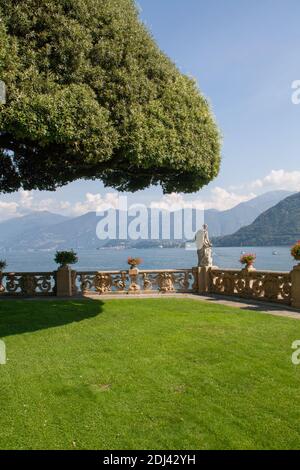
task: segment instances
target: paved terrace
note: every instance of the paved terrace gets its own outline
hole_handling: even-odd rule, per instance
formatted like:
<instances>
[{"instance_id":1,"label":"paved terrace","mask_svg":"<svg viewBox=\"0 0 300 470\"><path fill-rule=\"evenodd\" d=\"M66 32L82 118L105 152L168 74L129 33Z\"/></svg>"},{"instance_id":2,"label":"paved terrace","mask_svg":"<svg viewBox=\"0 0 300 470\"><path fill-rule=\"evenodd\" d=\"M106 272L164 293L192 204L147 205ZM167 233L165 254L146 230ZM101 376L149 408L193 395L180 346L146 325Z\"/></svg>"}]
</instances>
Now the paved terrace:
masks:
<instances>
[{"instance_id":1,"label":"paved terrace","mask_svg":"<svg viewBox=\"0 0 300 470\"><path fill-rule=\"evenodd\" d=\"M26 297L6 296L0 297L0 302L4 300L25 301L29 300L40 301L74 301L85 298L100 301L115 299L131 300L134 299L137 301L148 298L155 299L175 298L186 299L190 299L202 302L210 302L216 304L221 304L226 306L238 308L242 310L251 310L256 312L275 316L286 317L300 320L300 310L294 309L282 304L270 303L262 301L256 301L218 295L208 295L204 296L196 294L185 294L181 293L167 294L162 294L156 293L154 294L107 294L103 295L95 294L87 294L83 296L67 297Z\"/></svg>"}]
</instances>

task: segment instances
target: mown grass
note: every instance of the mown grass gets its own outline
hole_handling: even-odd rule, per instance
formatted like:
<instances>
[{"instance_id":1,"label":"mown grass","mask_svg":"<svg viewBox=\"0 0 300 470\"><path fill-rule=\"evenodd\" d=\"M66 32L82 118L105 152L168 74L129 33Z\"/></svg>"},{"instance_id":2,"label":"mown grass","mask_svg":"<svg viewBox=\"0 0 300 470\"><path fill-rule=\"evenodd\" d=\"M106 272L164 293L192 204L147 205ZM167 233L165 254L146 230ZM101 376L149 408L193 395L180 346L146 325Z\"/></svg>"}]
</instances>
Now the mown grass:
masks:
<instances>
[{"instance_id":1,"label":"mown grass","mask_svg":"<svg viewBox=\"0 0 300 470\"><path fill-rule=\"evenodd\" d=\"M291 364L292 342L300 337L300 321L283 318L185 299L134 299L99 301L88 300L56 301L0 301L0 336L7 345L8 363L0 366L0 449L300 449L300 368Z\"/></svg>"}]
</instances>

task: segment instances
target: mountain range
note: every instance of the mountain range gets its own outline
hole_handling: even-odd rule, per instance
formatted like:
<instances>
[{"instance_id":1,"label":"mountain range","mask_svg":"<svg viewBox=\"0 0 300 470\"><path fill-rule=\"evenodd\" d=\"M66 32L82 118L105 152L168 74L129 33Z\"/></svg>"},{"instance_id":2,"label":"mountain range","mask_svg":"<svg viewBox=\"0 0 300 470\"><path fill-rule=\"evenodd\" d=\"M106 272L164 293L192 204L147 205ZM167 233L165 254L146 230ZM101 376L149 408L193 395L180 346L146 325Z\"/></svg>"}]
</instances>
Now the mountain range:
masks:
<instances>
[{"instance_id":1,"label":"mountain range","mask_svg":"<svg viewBox=\"0 0 300 470\"><path fill-rule=\"evenodd\" d=\"M300 239L300 192L286 198L273 207L258 216L254 222L248 226L241 228L234 234L214 239L214 246L282 246L293 245L296 241Z\"/></svg>"},{"instance_id":2,"label":"mountain range","mask_svg":"<svg viewBox=\"0 0 300 470\"><path fill-rule=\"evenodd\" d=\"M113 246L120 245L120 241L116 240L104 241L99 240L96 234L96 228L100 219L95 212L89 212L78 217L71 218L45 211L31 212L24 216L8 220L0 223L0 249L20 251L29 250L79 249L93 249L105 246ZM209 226L210 235L225 235L240 229L244 225L249 225L259 216L268 209L291 194L285 191L270 192L238 205L230 210L225 211L207 210L205 214L205 221ZM124 242L126 246L144 248L162 244L166 246L179 246L179 242L174 243L174 229L171 233L171 240L163 240L161 223L159 240L140 240ZM231 243L227 237L217 238L217 244ZM149 223L148 230L151 228Z\"/></svg>"},{"instance_id":3,"label":"mountain range","mask_svg":"<svg viewBox=\"0 0 300 470\"><path fill-rule=\"evenodd\" d=\"M226 211L206 210L205 213L205 223L207 223L209 227L209 232L212 237L219 236L223 236L234 233L242 227L249 225L262 213L274 206L280 201L293 194L294 193L282 190L272 191L256 197L246 202L241 203L234 207Z\"/></svg>"},{"instance_id":4,"label":"mountain range","mask_svg":"<svg viewBox=\"0 0 300 470\"><path fill-rule=\"evenodd\" d=\"M50 226L62 223L70 219L68 217L46 211L39 211L37 212L32 212L24 216L18 217L3 221L0 225L0 246L13 246L14 241L19 244L19 238L25 237L32 235L38 231L43 229L48 230Z\"/></svg>"}]
</instances>

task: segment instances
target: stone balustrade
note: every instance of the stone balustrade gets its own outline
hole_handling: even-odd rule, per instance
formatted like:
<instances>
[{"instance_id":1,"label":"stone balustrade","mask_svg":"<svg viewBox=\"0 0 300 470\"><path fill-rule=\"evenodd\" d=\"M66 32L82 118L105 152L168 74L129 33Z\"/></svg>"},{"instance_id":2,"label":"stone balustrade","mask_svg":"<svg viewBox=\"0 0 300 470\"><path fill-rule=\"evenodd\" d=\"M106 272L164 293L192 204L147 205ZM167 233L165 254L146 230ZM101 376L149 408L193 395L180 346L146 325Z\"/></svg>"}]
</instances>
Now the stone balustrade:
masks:
<instances>
[{"instance_id":1,"label":"stone balustrade","mask_svg":"<svg viewBox=\"0 0 300 470\"><path fill-rule=\"evenodd\" d=\"M300 309L300 264L290 272L278 272L249 270L245 269L241 270L210 268L171 269L165 270L143 270L133 269L121 271L107 271L99 272L81 271L77 272L67 267L53 272L36 272L0 273L0 296L56 296L63 297L82 296L90 294L100 295L127 294L144 294L155 293L170 294L174 293L213 294L286 304Z\"/></svg>"},{"instance_id":2,"label":"stone balustrade","mask_svg":"<svg viewBox=\"0 0 300 470\"><path fill-rule=\"evenodd\" d=\"M196 278L193 269L163 270L144 270L133 269L126 271L89 272L77 272L76 279L74 288L79 292L84 293L97 293L101 295L108 294L126 294L149 293L173 293L177 292L186 293L191 293L197 291Z\"/></svg>"},{"instance_id":3,"label":"stone balustrade","mask_svg":"<svg viewBox=\"0 0 300 470\"><path fill-rule=\"evenodd\" d=\"M52 296L56 295L56 272L17 272L15 273L0 273L0 295L19 296Z\"/></svg>"},{"instance_id":4,"label":"stone balustrade","mask_svg":"<svg viewBox=\"0 0 300 470\"><path fill-rule=\"evenodd\" d=\"M215 294L220 294L228 296L237 296L241 298L270 301L271 302L284 303L290 305L292 298L292 280L291 273L279 272L271 272L253 271L245 269L239 270L211 269L208 274L209 278L209 292Z\"/></svg>"}]
</instances>

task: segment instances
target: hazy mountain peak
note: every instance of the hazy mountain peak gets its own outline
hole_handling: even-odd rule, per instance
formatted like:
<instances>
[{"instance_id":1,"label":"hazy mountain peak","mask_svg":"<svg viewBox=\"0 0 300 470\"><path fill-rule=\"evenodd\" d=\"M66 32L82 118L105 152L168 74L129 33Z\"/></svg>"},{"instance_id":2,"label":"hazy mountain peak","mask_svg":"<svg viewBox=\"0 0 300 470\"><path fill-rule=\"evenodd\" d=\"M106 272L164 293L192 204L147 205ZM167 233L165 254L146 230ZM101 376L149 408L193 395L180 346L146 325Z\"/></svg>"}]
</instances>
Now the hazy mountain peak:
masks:
<instances>
[{"instance_id":1,"label":"hazy mountain peak","mask_svg":"<svg viewBox=\"0 0 300 470\"><path fill-rule=\"evenodd\" d=\"M235 233L224 237L217 238L214 243L218 246L268 246L291 245L297 241L300 237L300 192L286 198L271 208L259 215L252 224L242 228Z\"/></svg>"},{"instance_id":2,"label":"hazy mountain peak","mask_svg":"<svg viewBox=\"0 0 300 470\"><path fill-rule=\"evenodd\" d=\"M294 193L282 190L278 191L271 191L258 196L248 201L239 204L231 209L225 211L221 211L217 213L213 210L209 210L205 211L205 221L208 225L211 236L222 236L233 233L240 229L241 227L249 225L262 213L287 197Z\"/></svg>"}]
</instances>

